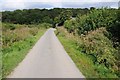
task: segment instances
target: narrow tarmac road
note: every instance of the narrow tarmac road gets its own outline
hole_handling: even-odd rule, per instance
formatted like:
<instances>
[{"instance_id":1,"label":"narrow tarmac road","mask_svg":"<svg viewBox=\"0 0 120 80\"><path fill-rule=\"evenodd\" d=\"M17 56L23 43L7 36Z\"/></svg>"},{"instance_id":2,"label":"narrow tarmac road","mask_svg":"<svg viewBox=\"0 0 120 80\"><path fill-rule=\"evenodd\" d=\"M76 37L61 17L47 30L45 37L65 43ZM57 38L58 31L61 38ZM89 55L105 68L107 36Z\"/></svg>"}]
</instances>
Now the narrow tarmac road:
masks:
<instances>
[{"instance_id":1,"label":"narrow tarmac road","mask_svg":"<svg viewBox=\"0 0 120 80\"><path fill-rule=\"evenodd\" d=\"M25 58L7 78L84 78L84 76L82 74L77 68L71 59L66 52L63 47L54 33L54 29L52 28L51 28L47 30L45 34L41 37L35 45L30 51Z\"/></svg>"}]
</instances>

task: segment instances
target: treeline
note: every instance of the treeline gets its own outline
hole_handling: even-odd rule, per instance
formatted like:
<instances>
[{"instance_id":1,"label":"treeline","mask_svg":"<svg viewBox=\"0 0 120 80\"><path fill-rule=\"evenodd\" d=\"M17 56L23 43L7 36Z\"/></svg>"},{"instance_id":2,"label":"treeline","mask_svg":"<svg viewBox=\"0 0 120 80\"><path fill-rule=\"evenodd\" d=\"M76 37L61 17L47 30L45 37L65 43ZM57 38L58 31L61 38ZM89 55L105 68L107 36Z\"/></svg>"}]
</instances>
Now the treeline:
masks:
<instances>
[{"instance_id":1,"label":"treeline","mask_svg":"<svg viewBox=\"0 0 120 80\"><path fill-rule=\"evenodd\" d=\"M80 13L83 14L85 14L89 12L89 11L87 8L83 9L74 9L70 8L72 9L59 8L56 8L52 9L26 9L20 10L10 11L6 11L2 12L2 22L16 23L15 24L17 23L22 24L35 24L42 23L46 22L44 23L49 23L55 25L56 23L55 24L56 17L58 17L61 12L64 12L68 10L72 12L71 16L73 17L77 17L75 16Z\"/></svg>"},{"instance_id":2,"label":"treeline","mask_svg":"<svg viewBox=\"0 0 120 80\"><path fill-rule=\"evenodd\" d=\"M83 38L82 42L79 42L81 43L76 45L79 46L80 51L82 48L82 52L88 55L88 56L91 55L94 63L96 66L96 64L103 65L109 69L111 70L111 74L112 72L116 74L120 77L120 72L119 74L120 68L119 69L120 65L120 9L111 9L103 8L101 9L93 9L87 14L83 15L79 14L75 19L66 20L64 24L64 26L67 30L69 33L73 33L75 36L76 34L78 35L82 38ZM90 36L88 35L93 34ZM107 37L104 37L105 36Z\"/></svg>"}]
</instances>

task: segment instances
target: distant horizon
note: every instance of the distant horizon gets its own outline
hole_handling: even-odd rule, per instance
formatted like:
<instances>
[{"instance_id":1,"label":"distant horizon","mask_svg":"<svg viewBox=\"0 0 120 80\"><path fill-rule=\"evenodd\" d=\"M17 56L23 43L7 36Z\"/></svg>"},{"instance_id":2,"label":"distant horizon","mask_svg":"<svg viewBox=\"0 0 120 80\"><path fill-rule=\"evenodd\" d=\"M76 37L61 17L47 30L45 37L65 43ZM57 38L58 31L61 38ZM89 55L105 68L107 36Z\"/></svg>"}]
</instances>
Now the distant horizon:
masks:
<instances>
[{"instance_id":1,"label":"distant horizon","mask_svg":"<svg viewBox=\"0 0 120 80\"><path fill-rule=\"evenodd\" d=\"M29 9L2 10L2 11L0 11L0 12L4 12L4 11L29 10L29 9L39 9L42 10L42 9L51 10L51 9L59 8L59 7L54 7L54 8L29 8ZM91 7L90 8L63 8L63 9L90 9ZM96 8L96 9L108 8L108 9L118 9L118 8L111 8L106 6L106 7ZM60 8L61 10L62 8ZM95 8L95 7L94 7Z\"/></svg>"}]
</instances>

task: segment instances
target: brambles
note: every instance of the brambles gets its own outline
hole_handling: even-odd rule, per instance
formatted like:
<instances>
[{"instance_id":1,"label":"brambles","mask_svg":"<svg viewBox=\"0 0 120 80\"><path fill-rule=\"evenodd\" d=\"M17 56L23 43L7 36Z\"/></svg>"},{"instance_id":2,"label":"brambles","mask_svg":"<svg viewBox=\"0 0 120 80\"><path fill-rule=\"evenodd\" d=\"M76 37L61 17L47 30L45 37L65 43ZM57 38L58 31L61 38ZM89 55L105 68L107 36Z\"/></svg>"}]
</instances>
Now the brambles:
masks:
<instances>
[{"instance_id":1,"label":"brambles","mask_svg":"<svg viewBox=\"0 0 120 80\"><path fill-rule=\"evenodd\" d=\"M62 43L67 52L71 57L72 59L76 64L80 70L86 77L87 78L117 78L116 72L118 71L118 67L116 63L115 65L116 59L115 61L114 53L116 53L116 51L113 47L111 41L105 36L103 32L107 31L106 30L103 26L102 28L97 29L94 31L89 32L89 34L84 36L76 36L75 34L75 36L70 33L69 33L63 28L58 28L57 30L62 33L59 33L58 37Z\"/></svg>"},{"instance_id":2,"label":"brambles","mask_svg":"<svg viewBox=\"0 0 120 80\"><path fill-rule=\"evenodd\" d=\"M78 34L81 39L77 43L76 45L78 50L83 53L90 57L94 64L95 65L99 66L98 71L101 74L105 74L106 76L106 77L110 77L110 75L107 75L109 72L109 71L114 74L115 72L116 74L114 75L120 76L118 73L120 69L119 68L119 64L118 66L120 59L119 53L120 45L120 27L119 29L120 23L119 15L120 10L114 9L106 9L108 8L97 9L93 8L95 9L91 9L90 13L83 15L79 14L75 19L76 20L69 20L65 21L64 26L70 34L71 33ZM108 71L104 70L101 66L102 64ZM99 71L100 69L103 71Z\"/></svg>"},{"instance_id":3,"label":"brambles","mask_svg":"<svg viewBox=\"0 0 120 80\"><path fill-rule=\"evenodd\" d=\"M115 59L114 55L116 52L116 51L112 45L112 43L103 33L103 31L106 31L105 28L101 28L94 31L90 32L89 33L89 34L84 37L81 37L82 41L81 39L82 46L81 44L78 44L79 48L83 48L81 49L85 51L81 51L84 53L89 55L93 55L91 57L95 59L93 61L96 65L96 63L100 64L104 64L107 68L110 68L115 66L117 67L116 63L116 59ZM115 68L114 72L116 70Z\"/></svg>"}]
</instances>

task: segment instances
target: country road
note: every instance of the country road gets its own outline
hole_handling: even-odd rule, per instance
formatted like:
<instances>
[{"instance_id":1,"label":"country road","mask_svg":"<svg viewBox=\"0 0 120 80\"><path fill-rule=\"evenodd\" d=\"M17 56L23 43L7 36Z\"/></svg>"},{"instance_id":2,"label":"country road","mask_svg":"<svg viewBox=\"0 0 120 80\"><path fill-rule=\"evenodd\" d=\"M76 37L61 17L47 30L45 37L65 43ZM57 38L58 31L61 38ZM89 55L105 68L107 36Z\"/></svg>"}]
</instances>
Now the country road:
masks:
<instances>
[{"instance_id":1,"label":"country road","mask_svg":"<svg viewBox=\"0 0 120 80\"><path fill-rule=\"evenodd\" d=\"M84 78L84 76L82 74L75 65L64 49L63 47L54 33L54 30L55 29L51 28L47 30L45 34L41 37L35 45L29 52L26 56L24 60L19 64L9 76L6 77L8 78Z\"/></svg>"}]
</instances>

